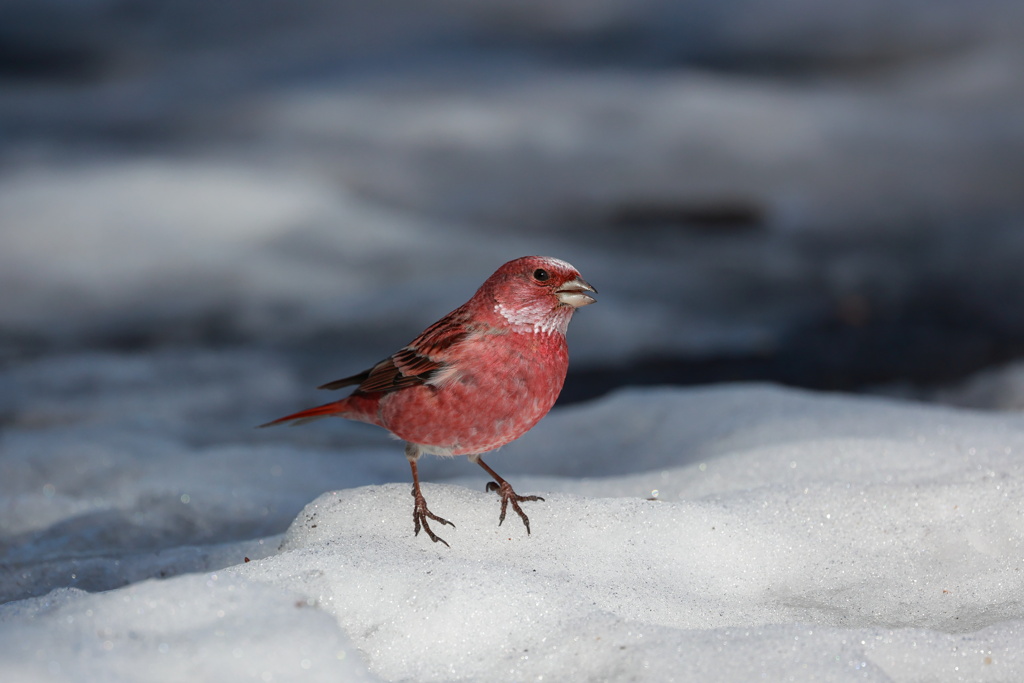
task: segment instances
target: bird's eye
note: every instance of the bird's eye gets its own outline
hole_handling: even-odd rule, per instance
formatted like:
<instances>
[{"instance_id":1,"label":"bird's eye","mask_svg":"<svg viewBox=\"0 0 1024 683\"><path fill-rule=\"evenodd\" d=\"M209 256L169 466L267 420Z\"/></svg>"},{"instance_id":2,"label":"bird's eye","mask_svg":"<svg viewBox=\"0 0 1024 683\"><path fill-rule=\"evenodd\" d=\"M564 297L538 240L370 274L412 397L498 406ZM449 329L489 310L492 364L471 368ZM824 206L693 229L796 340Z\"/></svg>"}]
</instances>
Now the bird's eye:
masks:
<instances>
[{"instance_id":1,"label":"bird's eye","mask_svg":"<svg viewBox=\"0 0 1024 683\"><path fill-rule=\"evenodd\" d=\"M540 282L544 282L550 279L550 275L548 271L544 269L539 268L534 271L533 276L535 280Z\"/></svg>"}]
</instances>

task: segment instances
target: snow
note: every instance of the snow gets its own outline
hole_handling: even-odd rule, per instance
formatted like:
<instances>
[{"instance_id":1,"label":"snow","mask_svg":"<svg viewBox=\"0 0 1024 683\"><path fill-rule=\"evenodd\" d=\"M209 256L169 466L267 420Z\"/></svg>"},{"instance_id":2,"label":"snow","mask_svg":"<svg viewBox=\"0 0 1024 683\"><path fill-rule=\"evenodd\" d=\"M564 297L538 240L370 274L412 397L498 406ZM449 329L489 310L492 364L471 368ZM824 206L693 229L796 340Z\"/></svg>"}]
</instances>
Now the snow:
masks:
<instances>
[{"instance_id":1,"label":"snow","mask_svg":"<svg viewBox=\"0 0 1024 683\"><path fill-rule=\"evenodd\" d=\"M61 589L44 598L19 603L4 611L2 626L5 636L0 647L6 681L55 680L258 680L369 681L376 680L359 660L359 655L333 619L318 609L305 609L304 597L253 581L218 581L217 574L184 576L169 582L143 582L113 594L94 596L75 589ZM54 642L64 643L60 648L51 647Z\"/></svg>"},{"instance_id":2,"label":"snow","mask_svg":"<svg viewBox=\"0 0 1024 683\"><path fill-rule=\"evenodd\" d=\"M1024 258L1024 24L1017 0L881 0L842 5L792 0L750 0L740 13L719 2L527 0L421 3L249 2L110 3L17 1L0 10L0 205L0 681L754 681L1024 681L1024 414L1020 259ZM870 395L815 392L752 382L699 387L631 386L553 411L533 431L485 460L525 495L532 534L512 512L502 525L485 473L464 459L423 458L420 467L429 508L456 525L437 529L450 548L413 534L409 468L400 445L377 428L335 420L289 429L254 426L325 399L312 387L370 366L467 298L500 263L529 253L569 260L602 293L571 322L569 394L594 370L635 386L677 363L777 357L855 355L869 363L842 365Z\"/></svg>"},{"instance_id":3,"label":"snow","mask_svg":"<svg viewBox=\"0 0 1024 683\"><path fill-rule=\"evenodd\" d=\"M83 409L63 415L57 424L19 423L4 432L4 605L0 606L0 670L6 680L176 680L196 676L232 680L597 680L752 680L1012 680L1024 674L1021 654L1024 467L1024 419L1013 413L989 413L755 385L619 391L598 401L557 410L529 434L487 459L521 492L541 494L545 502L524 503L533 525L530 536L515 515L497 525L498 499L482 487L487 477L464 459L428 459L422 468L429 507L457 525L442 529L450 548L413 536L407 467L398 442L365 443L374 428L337 422L294 429L235 431L232 443L196 444L182 425L191 408L188 397L164 390L165 374L135 379L136 403L147 389L156 410L151 422L93 403L107 422ZM229 390L244 387L249 362L223 367L217 380ZM106 359L105 377L116 387L139 358ZM302 437L310 431L334 433L332 453ZM156 360L179 376L202 368Z\"/></svg>"},{"instance_id":4,"label":"snow","mask_svg":"<svg viewBox=\"0 0 1024 683\"><path fill-rule=\"evenodd\" d=\"M263 14L236 2L113 18L106 34L96 26L81 37L113 65L107 78L70 85L58 79L0 88L0 207L4 245L0 252L0 286L20 293L0 300L3 329L27 346L63 347L69 337L101 345L221 338L287 343L343 331L362 360L413 322L429 324L503 262L530 252L565 257L606 288L606 316L582 316L575 328L580 339L603 339L601 350L578 344L575 359L590 366L662 354L763 351L793 327L854 294L898 306L944 285L962 289L967 310L985 310L977 285L1016 279L1021 230L1024 122L1020 4L1011 0L930 3L859 3L856 10L791 0L745 3L742 17L705 2L681 12L664 3L575 3L447 3L428 20L410 3L407 23L329 2L300 5L292 15L273 2ZM614 42L617 22L639 33L604 61L584 58ZM741 216L735 228L700 224L700 214ZM733 67L714 71L685 60L692 52ZM568 35L584 56L561 55L556 39ZM113 12L106 2L78 7L85 17ZM233 34L215 30L236 13L246 19ZM646 68L645 45L666 54ZM778 75L757 71L762 62L781 64ZM382 39L378 54L361 41ZM486 51L495 35L509 41Z\"/></svg>"}]
</instances>

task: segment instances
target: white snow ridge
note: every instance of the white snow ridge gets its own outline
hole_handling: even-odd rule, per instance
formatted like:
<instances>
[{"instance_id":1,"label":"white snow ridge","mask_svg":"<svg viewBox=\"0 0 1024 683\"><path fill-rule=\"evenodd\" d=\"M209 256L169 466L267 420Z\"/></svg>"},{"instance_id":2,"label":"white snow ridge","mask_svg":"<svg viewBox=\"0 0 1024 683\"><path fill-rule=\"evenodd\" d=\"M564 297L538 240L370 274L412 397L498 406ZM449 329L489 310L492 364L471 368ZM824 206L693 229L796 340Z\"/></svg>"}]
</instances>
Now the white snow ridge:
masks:
<instances>
[{"instance_id":1,"label":"white snow ridge","mask_svg":"<svg viewBox=\"0 0 1024 683\"><path fill-rule=\"evenodd\" d=\"M623 391L590 404L560 410L491 460L522 492L541 493L547 501L530 504L532 536L512 517L497 526L498 500L477 478L424 487L432 509L457 524L445 534L451 549L412 535L411 504L400 448L355 450L355 463L378 459L397 483L327 491L301 510L283 537L216 547L203 562L224 568L91 593L66 588L0 605L0 671L4 680L417 680L626 680L1005 681L1022 679L1024 483L1024 420L1013 414L997 415L742 385L716 389ZM262 499L278 496L255 467L209 452L211 464L224 457L235 465L221 484L215 468L206 495L222 497L220 514L244 516ZM317 449L295 445L287 451L286 488L339 479L338 468ZM188 447L180 443L149 454L156 466L189 460ZM54 518L75 519L75 509L97 504L84 493L65 500ZM160 497L154 493L125 503L125 517L139 516ZM154 557L139 553L114 560L126 576ZM6 484L5 510L28 504ZM95 448L82 454L97 469L109 454ZM27 555L19 566L30 576L44 563ZM7 437L8 459L29 446ZM250 491L244 498L230 498L231 485ZM54 491L66 485L53 471Z\"/></svg>"}]
</instances>

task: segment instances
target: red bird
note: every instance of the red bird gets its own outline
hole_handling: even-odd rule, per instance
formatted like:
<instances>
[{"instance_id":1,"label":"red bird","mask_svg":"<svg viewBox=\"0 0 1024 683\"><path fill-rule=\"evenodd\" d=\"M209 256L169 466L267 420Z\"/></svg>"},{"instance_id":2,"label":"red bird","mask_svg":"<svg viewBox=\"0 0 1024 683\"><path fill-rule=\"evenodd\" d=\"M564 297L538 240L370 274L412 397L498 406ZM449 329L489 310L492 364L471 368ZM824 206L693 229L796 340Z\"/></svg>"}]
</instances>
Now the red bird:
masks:
<instances>
[{"instance_id":1,"label":"red bird","mask_svg":"<svg viewBox=\"0 0 1024 683\"><path fill-rule=\"evenodd\" d=\"M262 426L334 416L379 425L406 442L405 452L412 469L415 535L422 527L431 540L449 545L429 528L428 519L455 527L452 523L429 511L420 488L417 461L423 453L445 456L466 455L495 479L487 486L501 495L500 526L510 503L530 532L529 519L518 503L544 499L516 494L511 485L481 459L481 455L519 438L549 412L561 391L568 368L566 329L576 308L593 303L595 290L571 264L551 257L529 256L509 261L488 278L469 301L442 318L393 355L361 373L322 385L321 389L336 389L357 384L355 391L346 398L275 420Z\"/></svg>"}]
</instances>

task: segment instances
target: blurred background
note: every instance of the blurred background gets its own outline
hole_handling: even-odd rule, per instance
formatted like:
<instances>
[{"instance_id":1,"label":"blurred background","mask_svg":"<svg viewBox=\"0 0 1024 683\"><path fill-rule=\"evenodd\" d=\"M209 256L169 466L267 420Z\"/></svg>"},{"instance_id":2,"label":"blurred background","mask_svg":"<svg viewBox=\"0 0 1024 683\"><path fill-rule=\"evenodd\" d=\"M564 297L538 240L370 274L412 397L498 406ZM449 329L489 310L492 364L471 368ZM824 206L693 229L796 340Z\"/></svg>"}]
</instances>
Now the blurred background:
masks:
<instances>
[{"instance_id":1,"label":"blurred background","mask_svg":"<svg viewBox=\"0 0 1024 683\"><path fill-rule=\"evenodd\" d=\"M586 401L623 386L763 381L822 390L877 394L992 410L1024 409L1024 4L1018 0L861 0L843 3L802 0L372 0L0 0L0 598L1 602L67 585L98 591L141 579L237 564L209 547L280 533L322 491L408 480L408 466L384 431L339 420L300 429L256 430L253 426L337 396L313 388L371 366L466 299L504 261L530 253L570 260L600 292L598 304L579 310L568 333L573 362L561 402ZM502 460L502 473L590 478L602 472L590 458L542 458L561 449L547 430L509 448L541 455ZM423 475L430 483L470 476L464 462L429 459ZM665 461L696 462L700 449L669 443ZM623 430L644 435L654 423L625 414ZM714 430L740 429L727 419Z\"/></svg>"},{"instance_id":2,"label":"blurred background","mask_svg":"<svg viewBox=\"0 0 1024 683\"><path fill-rule=\"evenodd\" d=\"M827 390L878 392L985 408L1024 408L1024 307L1024 5L1018 0L863 0L850 4L797 0L463 0L351 2L340 0L2 0L0 14L0 362L6 370L31 365L34 391L69 397L101 381L123 394L135 375L109 358L156 359L159 382L213 383L228 363L262 399L245 419L259 422L319 397L308 388L375 363L464 299L502 262L528 253L550 254L571 261L601 292L599 304L579 312L569 333L574 362L563 400L582 401L623 385L762 380ZM7 415L31 422L15 390L4 392Z\"/></svg>"}]
</instances>

